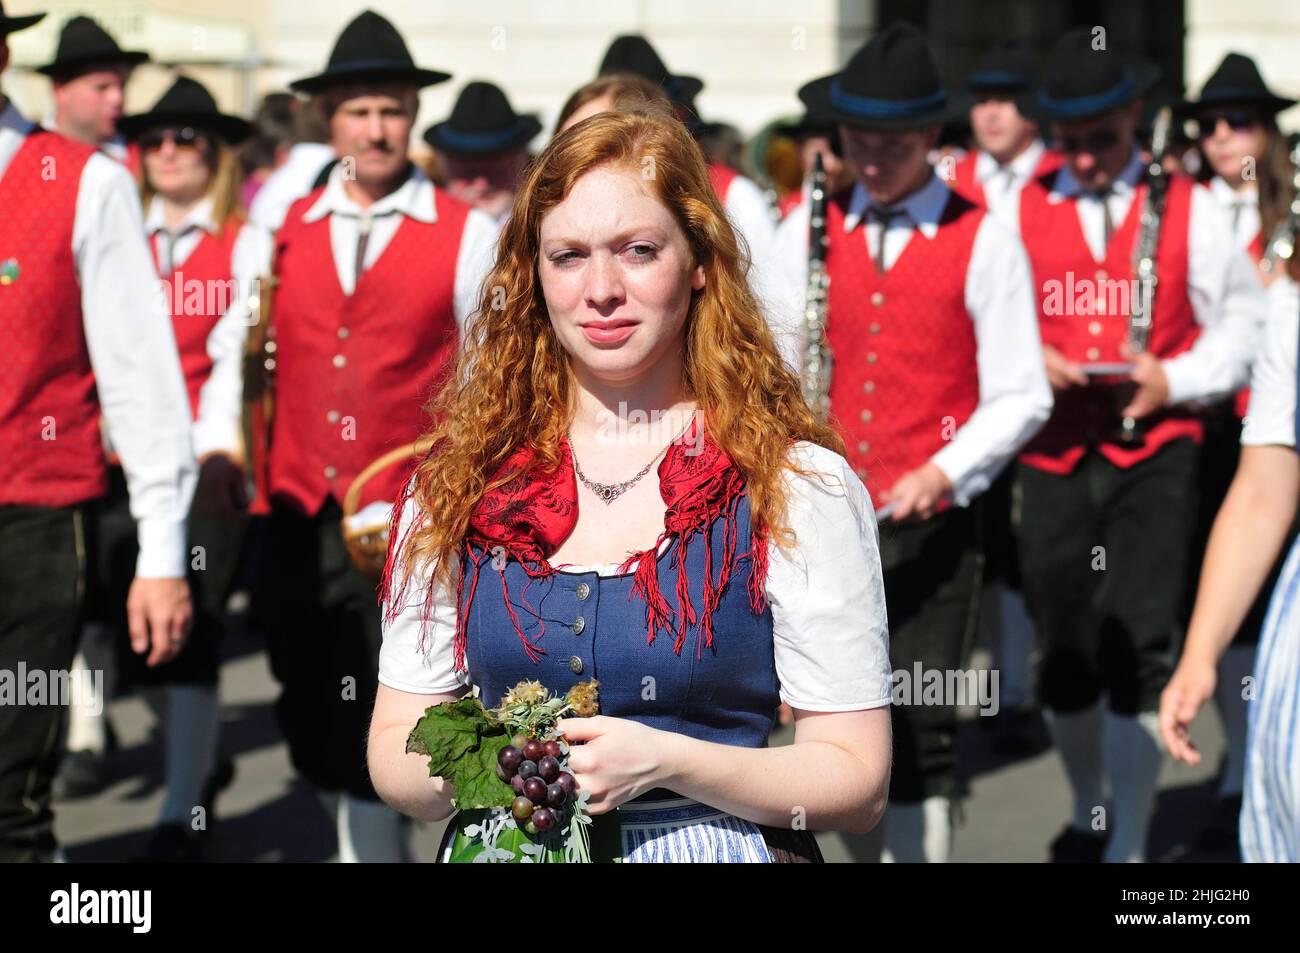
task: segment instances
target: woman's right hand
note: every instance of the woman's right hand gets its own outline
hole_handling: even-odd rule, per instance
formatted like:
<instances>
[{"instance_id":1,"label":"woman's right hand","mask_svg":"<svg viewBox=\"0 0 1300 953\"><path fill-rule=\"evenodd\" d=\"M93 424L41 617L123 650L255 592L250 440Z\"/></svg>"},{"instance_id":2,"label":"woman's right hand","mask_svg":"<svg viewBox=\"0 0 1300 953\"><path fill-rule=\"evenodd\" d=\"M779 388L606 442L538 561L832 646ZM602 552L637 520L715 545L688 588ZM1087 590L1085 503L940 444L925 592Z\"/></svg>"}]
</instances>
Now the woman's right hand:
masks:
<instances>
[{"instance_id":1,"label":"woman's right hand","mask_svg":"<svg viewBox=\"0 0 1300 953\"><path fill-rule=\"evenodd\" d=\"M1214 662L1201 659L1184 657L1161 695L1159 714L1159 726L1163 742L1173 758L1196 766L1202 757L1189 737L1189 728L1204 704L1213 694L1218 680Z\"/></svg>"}]
</instances>

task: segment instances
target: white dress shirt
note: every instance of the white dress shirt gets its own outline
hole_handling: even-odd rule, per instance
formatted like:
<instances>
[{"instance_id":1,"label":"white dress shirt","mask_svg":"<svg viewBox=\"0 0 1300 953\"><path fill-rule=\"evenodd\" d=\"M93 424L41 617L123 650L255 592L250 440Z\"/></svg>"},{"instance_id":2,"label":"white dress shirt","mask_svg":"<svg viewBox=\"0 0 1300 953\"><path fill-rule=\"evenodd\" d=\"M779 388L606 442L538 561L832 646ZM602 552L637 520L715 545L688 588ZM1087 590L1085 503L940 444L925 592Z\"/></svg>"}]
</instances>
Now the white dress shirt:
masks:
<instances>
[{"instance_id":1,"label":"white dress shirt","mask_svg":"<svg viewBox=\"0 0 1300 953\"><path fill-rule=\"evenodd\" d=\"M292 203L310 193L313 185L323 170L335 157L332 147L321 143L303 142L292 145L285 161L268 176L256 193L249 209L249 221L272 233L279 229Z\"/></svg>"},{"instance_id":2,"label":"white dress shirt","mask_svg":"<svg viewBox=\"0 0 1300 953\"><path fill-rule=\"evenodd\" d=\"M1161 362L1169 385L1169 404L1207 404L1229 395L1246 384L1266 310L1263 289L1253 262L1236 242L1229 223L1214 197L1206 189L1192 188L1188 227L1188 293L1201 334L1190 350ZM1104 219L1100 198L1083 190L1066 165L1056 176L1047 201L1057 203L1077 198L1076 207L1084 237L1094 258L1099 261L1105 258ZM1107 198L1113 230L1118 230L1128 214L1146 167L1136 149ZM1019 223L1017 199L1016 213L1009 219Z\"/></svg>"},{"instance_id":3,"label":"white dress shirt","mask_svg":"<svg viewBox=\"0 0 1300 953\"><path fill-rule=\"evenodd\" d=\"M782 301L782 290L775 238L775 227L767 201L761 189L749 178L739 175L732 180L727 192L724 208L734 229L743 239L750 258L749 285L783 354L788 360L791 349L786 341L795 330L790 326L787 311Z\"/></svg>"},{"instance_id":4,"label":"white dress shirt","mask_svg":"<svg viewBox=\"0 0 1300 953\"><path fill-rule=\"evenodd\" d=\"M1051 414L1052 398L1043 363L1035 297L1027 257L1018 239L997 215L985 215L976 232L965 282L965 305L974 322L980 395L976 409L948 443L930 459L953 482L955 503L964 506L987 489L1008 460L1039 430ZM893 218L885 232L885 264L891 268L911 240L931 241L937 233L939 220L952 192L936 174L923 187L892 207L907 213ZM790 313L802 315L806 287L809 204L795 208L778 229L778 246L785 277ZM845 234L855 232L871 204L864 186L856 184L844 222ZM882 224L872 216L860 231L868 252L874 259ZM802 354L803 332L801 320L795 340ZM951 263L935 261L935 268L949 267Z\"/></svg>"},{"instance_id":5,"label":"white dress shirt","mask_svg":"<svg viewBox=\"0 0 1300 953\"><path fill-rule=\"evenodd\" d=\"M257 280L272 255L272 237L267 231L247 221L242 227L232 250L231 273L236 283L230 306L209 332L206 349L213 365L210 375L200 389L198 415L191 428L195 455L200 458L212 452L223 452L240 457L242 444L242 353L246 331L247 301L258 294ZM184 272L184 265L206 234L216 235L220 226L213 218L213 202L207 197L193 207L175 230L167 229L162 200L155 195L145 217L145 228L156 252L160 274L166 275L174 268Z\"/></svg>"},{"instance_id":6,"label":"white dress shirt","mask_svg":"<svg viewBox=\"0 0 1300 953\"><path fill-rule=\"evenodd\" d=\"M1222 177L1216 176L1207 183L1211 193L1228 219L1237 247L1243 249L1247 249L1261 231L1261 221L1257 186L1249 182L1244 183L1241 189L1235 191Z\"/></svg>"},{"instance_id":7,"label":"white dress shirt","mask_svg":"<svg viewBox=\"0 0 1300 953\"><path fill-rule=\"evenodd\" d=\"M141 211L134 182L126 169L104 154L93 154L84 167L75 204L72 251L81 292L84 331L102 415L124 469L139 541L136 575L143 578L183 578L187 569L186 523L197 475L191 446L189 405L168 310L159 307L154 269L144 237ZM33 126L8 102L0 116L0 177L4 174Z\"/></svg>"},{"instance_id":8,"label":"white dress shirt","mask_svg":"<svg viewBox=\"0 0 1300 953\"><path fill-rule=\"evenodd\" d=\"M771 542L766 590L772 613L775 664L782 699L796 709L821 712L859 710L887 706L892 699L886 610L876 522L867 490L842 456L819 446L800 441L791 447L791 460L812 474L806 477L787 469L788 524L796 536L796 545L788 552ZM379 663L379 682L394 689L420 694L457 693L470 684L469 673L455 671L453 647L457 607L454 593L439 585L431 602L424 652L419 650L428 572L415 572L393 623L385 623ZM566 568L566 572L618 573L618 564ZM414 516L416 503L408 500L398 532L402 539Z\"/></svg>"},{"instance_id":9,"label":"white dress shirt","mask_svg":"<svg viewBox=\"0 0 1300 953\"><path fill-rule=\"evenodd\" d=\"M433 183L414 164L410 175L400 187L363 210L346 192L343 165L333 169L323 192L304 215L304 222L315 222L328 215L332 250L340 286L346 295L352 294L356 283L355 264L359 232L363 218L369 221L370 234L364 257L364 268L372 268L396 232L404 216L424 223L433 223L437 219ZM476 307L481 283L490 271L494 259L499 227L492 217L477 209L471 209L466 220L458 251L453 297L453 307L457 324L463 334L465 321Z\"/></svg>"},{"instance_id":10,"label":"white dress shirt","mask_svg":"<svg viewBox=\"0 0 1300 953\"><path fill-rule=\"evenodd\" d=\"M1300 288L1284 274L1272 283L1267 292L1269 311L1260 352L1253 368L1250 400L1241 435L1241 443L1248 446L1267 445L1295 446L1297 401L1297 352L1300 347Z\"/></svg>"},{"instance_id":11,"label":"white dress shirt","mask_svg":"<svg viewBox=\"0 0 1300 953\"><path fill-rule=\"evenodd\" d=\"M998 163L992 155L982 150L977 151L974 171L975 179L983 188L986 204L990 210L999 213L1005 210L1009 199L1020 191L1031 179L1046 150L1043 142L1036 138L1027 149L1004 165Z\"/></svg>"}]
</instances>

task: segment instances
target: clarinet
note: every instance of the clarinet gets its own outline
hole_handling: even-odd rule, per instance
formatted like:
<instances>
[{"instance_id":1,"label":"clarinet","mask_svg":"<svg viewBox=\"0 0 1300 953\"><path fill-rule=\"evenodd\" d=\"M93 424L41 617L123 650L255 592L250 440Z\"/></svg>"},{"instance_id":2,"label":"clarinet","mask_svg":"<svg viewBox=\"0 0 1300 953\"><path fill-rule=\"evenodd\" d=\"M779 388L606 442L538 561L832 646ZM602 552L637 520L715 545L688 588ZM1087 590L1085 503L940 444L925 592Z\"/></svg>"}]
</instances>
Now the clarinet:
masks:
<instances>
[{"instance_id":1,"label":"clarinet","mask_svg":"<svg viewBox=\"0 0 1300 953\"><path fill-rule=\"evenodd\" d=\"M826 422L830 411L831 355L825 333L828 304L829 276L826 269L827 232L826 227L826 175L819 152L814 158L811 182L807 281L805 293L804 323L806 334L806 345L801 376L803 395L819 421Z\"/></svg>"},{"instance_id":2,"label":"clarinet","mask_svg":"<svg viewBox=\"0 0 1300 953\"><path fill-rule=\"evenodd\" d=\"M1270 276L1277 267L1278 262L1289 262L1295 251L1297 229L1300 225L1300 140L1297 141L1289 155L1293 168L1293 194L1287 216L1275 227L1260 265L1261 270Z\"/></svg>"},{"instance_id":3,"label":"clarinet","mask_svg":"<svg viewBox=\"0 0 1300 953\"><path fill-rule=\"evenodd\" d=\"M1147 352L1158 280L1156 257L1169 180L1162 164L1167 152L1172 113L1171 107L1163 107L1155 118L1152 137L1151 157L1147 170L1147 191L1140 218L1140 232L1135 254L1136 293L1130 311L1128 326L1128 345L1132 354ZM1141 439L1136 418L1123 417L1118 439L1126 443L1138 443Z\"/></svg>"}]
</instances>

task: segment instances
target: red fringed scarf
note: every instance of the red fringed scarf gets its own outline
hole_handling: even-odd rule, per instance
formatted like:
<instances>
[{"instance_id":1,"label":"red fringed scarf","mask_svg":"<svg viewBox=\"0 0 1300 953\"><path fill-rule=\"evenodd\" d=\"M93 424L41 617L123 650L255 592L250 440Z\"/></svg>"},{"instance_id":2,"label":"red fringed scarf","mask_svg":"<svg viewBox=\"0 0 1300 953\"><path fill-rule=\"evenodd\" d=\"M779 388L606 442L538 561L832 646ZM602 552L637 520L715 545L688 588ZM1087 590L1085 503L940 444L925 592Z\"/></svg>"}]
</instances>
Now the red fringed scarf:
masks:
<instances>
[{"instance_id":1,"label":"red fringed scarf","mask_svg":"<svg viewBox=\"0 0 1300 953\"><path fill-rule=\"evenodd\" d=\"M652 548L629 555L618 570L624 574L636 563L633 591L646 604L647 644L652 644L658 628L676 632L674 652L680 653L689 625L698 625L697 656L713 643L713 614L732 573L737 554L737 507L748 486L728 456L705 434L702 442L694 437L699 422L693 421L686 435L671 445L657 468L661 495L667 507L664 529ZM528 639L510 601L504 569L506 556L515 558L532 579L550 576L565 566L553 566L548 559L571 534L577 520L577 481L567 440L562 440L559 464L553 472L541 473L532 464L533 451L523 446L509 456L492 480L513 472L517 476L484 495L474 510L463 546L470 562L469 591L465 598L466 574L459 574L457 588L457 624L454 648L456 669L464 672L468 613L478 587L481 558L489 555L501 578L502 595L517 635L534 663L545 651ZM766 607L767 542L751 526L751 572L747 587L752 612L761 613ZM705 549L703 604L697 609L691 600L686 565L687 548L698 534ZM676 590L679 611L675 614L660 589L658 570L659 545L671 537L677 544L670 567L677 571ZM725 520L720 571L714 584L711 525L719 517ZM398 545L393 532L388 577ZM394 518L395 526L404 502L398 501Z\"/></svg>"}]
</instances>

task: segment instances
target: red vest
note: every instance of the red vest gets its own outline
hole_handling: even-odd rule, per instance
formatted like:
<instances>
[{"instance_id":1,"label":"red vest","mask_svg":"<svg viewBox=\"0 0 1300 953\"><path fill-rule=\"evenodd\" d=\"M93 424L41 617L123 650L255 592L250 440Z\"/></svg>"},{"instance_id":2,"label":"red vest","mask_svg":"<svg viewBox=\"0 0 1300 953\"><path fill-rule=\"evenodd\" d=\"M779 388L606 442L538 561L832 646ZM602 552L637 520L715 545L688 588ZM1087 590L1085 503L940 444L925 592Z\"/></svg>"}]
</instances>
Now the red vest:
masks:
<instances>
[{"instance_id":1,"label":"red vest","mask_svg":"<svg viewBox=\"0 0 1300 953\"><path fill-rule=\"evenodd\" d=\"M778 201L778 210L783 220L793 211L802 204L804 197L802 188L793 190L780 198Z\"/></svg>"},{"instance_id":2,"label":"red vest","mask_svg":"<svg viewBox=\"0 0 1300 953\"><path fill-rule=\"evenodd\" d=\"M1122 361L1120 346L1127 339L1128 310L1125 306L1135 293L1132 261L1146 186L1139 186L1123 223L1113 234L1103 262L1095 261L1085 240L1074 200L1048 201L1054 174L1031 181L1021 193L1020 212L1023 243L1029 254L1039 303L1041 340L1075 363ZM1101 387L1076 387L1056 395L1052 417L1021 454L1021 463L1057 474L1069 474L1090 448L1095 448L1118 467L1129 467L1154 455L1164 444L1186 435L1200 441L1203 427L1198 417L1182 408L1160 412L1146 419L1150 428L1143 443L1136 450L1108 440L1120 424L1113 390ZM1170 183L1157 253L1158 283L1148 350L1159 359L1169 358L1188 350L1200 334L1188 294L1188 226L1193 184L1180 176Z\"/></svg>"},{"instance_id":3,"label":"red vest","mask_svg":"<svg viewBox=\"0 0 1300 953\"><path fill-rule=\"evenodd\" d=\"M95 149L48 131L36 130L26 137L0 181L0 389L0 503L58 507L81 503L104 494L107 485L96 389L84 331L80 287L72 249L76 201L83 169Z\"/></svg>"},{"instance_id":4,"label":"red vest","mask_svg":"<svg viewBox=\"0 0 1300 953\"><path fill-rule=\"evenodd\" d=\"M976 164L980 149L970 149L958 160L953 168L953 181L948 183L952 189L972 203L983 208L987 207L983 186L976 177ZM1049 149L1045 149L1031 176L1031 181L1056 171L1064 163L1061 155Z\"/></svg>"},{"instance_id":5,"label":"red vest","mask_svg":"<svg viewBox=\"0 0 1300 953\"><path fill-rule=\"evenodd\" d=\"M905 473L927 462L972 414L980 399L974 323L965 306L966 275L975 235L984 213L954 193L950 196L933 240L916 230L899 257L881 278L877 273L864 238L865 223L845 234L843 224L853 189L849 187L827 203L829 297L826 335L832 355L831 408L847 446L847 457L875 499Z\"/></svg>"},{"instance_id":6,"label":"red vest","mask_svg":"<svg viewBox=\"0 0 1300 953\"><path fill-rule=\"evenodd\" d=\"M710 178L719 201L725 207L727 196L731 184L740 174L729 167L719 163L710 163L708 167Z\"/></svg>"},{"instance_id":7,"label":"red vest","mask_svg":"<svg viewBox=\"0 0 1300 953\"><path fill-rule=\"evenodd\" d=\"M213 363L207 348L207 340L218 320L240 296L233 283L231 261L234 245L242 224L237 218L231 217L216 236L205 231L198 244L179 269L161 277L166 282L174 332L193 417L198 418L200 390L211 374ZM150 247L154 257L155 270L159 270L156 245L151 240Z\"/></svg>"},{"instance_id":8,"label":"red vest","mask_svg":"<svg viewBox=\"0 0 1300 953\"><path fill-rule=\"evenodd\" d=\"M276 402L269 466L270 499L311 516L318 512L330 496L341 503L350 484L363 468L388 451L417 439L430 422L423 408L449 367L458 343L453 297L457 258L469 206L435 190L436 222L429 224L404 217L376 263L362 274L352 295L345 296L339 284L330 242L330 216L306 224L302 218L323 191L323 186L292 205L277 236L277 285L272 310L277 345ZM392 467L368 483L360 503L396 500L413 467Z\"/></svg>"}]
</instances>

